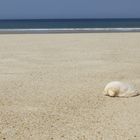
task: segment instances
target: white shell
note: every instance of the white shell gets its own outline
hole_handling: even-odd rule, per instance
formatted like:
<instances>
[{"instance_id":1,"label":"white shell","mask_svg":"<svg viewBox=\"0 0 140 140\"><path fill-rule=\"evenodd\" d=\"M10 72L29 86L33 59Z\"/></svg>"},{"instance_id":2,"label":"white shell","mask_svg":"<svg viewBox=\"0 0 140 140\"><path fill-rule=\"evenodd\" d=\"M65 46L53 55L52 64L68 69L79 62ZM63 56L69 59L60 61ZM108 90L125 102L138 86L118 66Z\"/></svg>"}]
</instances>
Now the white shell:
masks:
<instances>
[{"instance_id":1,"label":"white shell","mask_svg":"<svg viewBox=\"0 0 140 140\"><path fill-rule=\"evenodd\" d=\"M136 88L132 85L118 81L113 81L109 83L105 86L103 94L107 96L116 97L131 97L136 96L140 94L137 89L134 89Z\"/></svg>"}]
</instances>

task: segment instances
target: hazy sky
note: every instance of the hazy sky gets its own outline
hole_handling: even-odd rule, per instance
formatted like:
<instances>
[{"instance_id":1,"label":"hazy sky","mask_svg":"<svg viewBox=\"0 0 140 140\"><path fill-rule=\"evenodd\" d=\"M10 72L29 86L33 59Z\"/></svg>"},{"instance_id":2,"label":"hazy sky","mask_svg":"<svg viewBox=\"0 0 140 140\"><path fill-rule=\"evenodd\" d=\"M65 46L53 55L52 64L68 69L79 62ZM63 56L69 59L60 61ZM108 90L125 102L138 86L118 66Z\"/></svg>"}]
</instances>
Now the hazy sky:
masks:
<instances>
[{"instance_id":1,"label":"hazy sky","mask_svg":"<svg viewBox=\"0 0 140 140\"><path fill-rule=\"evenodd\" d=\"M35 18L136 18L140 18L140 0L0 0L0 19L16 19Z\"/></svg>"}]
</instances>

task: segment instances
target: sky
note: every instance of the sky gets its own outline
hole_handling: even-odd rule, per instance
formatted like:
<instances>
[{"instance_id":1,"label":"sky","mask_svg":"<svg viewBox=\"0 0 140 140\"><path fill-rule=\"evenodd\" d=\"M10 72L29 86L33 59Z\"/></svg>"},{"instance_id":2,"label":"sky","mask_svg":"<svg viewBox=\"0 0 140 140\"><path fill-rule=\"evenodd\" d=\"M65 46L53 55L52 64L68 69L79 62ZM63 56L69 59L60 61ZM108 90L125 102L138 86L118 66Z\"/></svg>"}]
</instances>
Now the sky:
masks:
<instances>
[{"instance_id":1,"label":"sky","mask_svg":"<svg viewBox=\"0 0 140 140\"><path fill-rule=\"evenodd\" d=\"M51 19L56 18L60 19L64 18L140 18L140 0L0 0L0 19Z\"/></svg>"}]
</instances>

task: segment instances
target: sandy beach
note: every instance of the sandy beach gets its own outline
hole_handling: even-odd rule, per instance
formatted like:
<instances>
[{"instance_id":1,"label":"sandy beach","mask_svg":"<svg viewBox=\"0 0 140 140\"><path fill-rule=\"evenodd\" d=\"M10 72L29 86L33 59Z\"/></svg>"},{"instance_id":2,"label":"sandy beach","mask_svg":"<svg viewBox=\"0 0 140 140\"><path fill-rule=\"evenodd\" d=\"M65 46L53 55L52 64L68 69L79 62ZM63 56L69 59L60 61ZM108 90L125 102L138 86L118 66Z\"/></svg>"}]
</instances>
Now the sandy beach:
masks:
<instances>
[{"instance_id":1,"label":"sandy beach","mask_svg":"<svg viewBox=\"0 0 140 140\"><path fill-rule=\"evenodd\" d=\"M140 96L129 98L114 98L103 96L102 93L104 87L108 82L116 80L133 83L140 91L140 33L78 33L74 34L1 34L0 37L0 140L140 140Z\"/></svg>"}]
</instances>

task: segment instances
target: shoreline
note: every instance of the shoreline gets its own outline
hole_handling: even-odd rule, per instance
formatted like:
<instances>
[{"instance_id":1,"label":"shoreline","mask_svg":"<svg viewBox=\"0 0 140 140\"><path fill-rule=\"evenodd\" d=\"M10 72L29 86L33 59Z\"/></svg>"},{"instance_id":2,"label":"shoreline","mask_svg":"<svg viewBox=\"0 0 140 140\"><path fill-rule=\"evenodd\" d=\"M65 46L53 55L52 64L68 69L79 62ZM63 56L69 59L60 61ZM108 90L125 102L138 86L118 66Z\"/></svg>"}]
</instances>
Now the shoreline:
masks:
<instances>
[{"instance_id":1,"label":"shoreline","mask_svg":"<svg viewBox=\"0 0 140 140\"><path fill-rule=\"evenodd\" d=\"M140 32L140 28L65 28L61 29L63 28L59 29L59 28L54 29L50 28L51 29L0 29L0 34L41 34L56 33L114 33L129 32Z\"/></svg>"}]
</instances>

